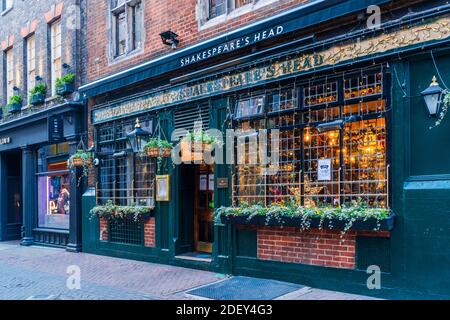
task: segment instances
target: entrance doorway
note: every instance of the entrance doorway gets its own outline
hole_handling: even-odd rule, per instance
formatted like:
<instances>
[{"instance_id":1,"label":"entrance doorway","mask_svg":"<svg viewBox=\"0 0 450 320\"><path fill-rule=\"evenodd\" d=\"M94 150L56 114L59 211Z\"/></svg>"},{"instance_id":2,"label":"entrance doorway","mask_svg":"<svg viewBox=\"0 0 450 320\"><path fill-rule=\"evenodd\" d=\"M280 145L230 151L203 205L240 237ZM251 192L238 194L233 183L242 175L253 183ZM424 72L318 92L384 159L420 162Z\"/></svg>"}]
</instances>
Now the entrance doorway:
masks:
<instances>
[{"instance_id":1,"label":"entrance doorway","mask_svg":"<svg viewBox=\"0 0 450 320\"><path fill-rule=\"evenodd\" d=\"M201 252L212 253L212 245L214 241L214 167L211 165L196 165L195 172L195 194L194 217L194 246L196 251Z\"/></svg>"},{"instance_id":2,"label":"entrance doorway","mask_svg":"<svg viewBox=\"0 0 450 320\"><path fill-rule=\"evenodd\" d=\"M6 211L6 221L5 240L17 240L21 238L21 230L23 222L22 197L22 177L21 152L10 152L3 155L6 161L6 194L4 195L5 203L2 209Z\"/></svg>"}]
</instances>

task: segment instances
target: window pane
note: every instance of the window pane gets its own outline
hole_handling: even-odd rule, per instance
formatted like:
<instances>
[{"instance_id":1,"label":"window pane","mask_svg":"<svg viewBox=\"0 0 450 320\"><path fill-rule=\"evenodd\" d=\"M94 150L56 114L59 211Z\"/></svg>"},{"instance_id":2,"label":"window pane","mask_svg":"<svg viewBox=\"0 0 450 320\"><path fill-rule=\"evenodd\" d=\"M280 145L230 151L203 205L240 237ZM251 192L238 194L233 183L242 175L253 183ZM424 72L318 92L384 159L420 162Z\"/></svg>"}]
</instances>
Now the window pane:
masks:
<instances>
[{"instance_id":1,"label":"window pane","mask_svg":"<svg viewBox=\"0 0 450 320\"><path fill-rule=\"evenodd\" d=\"M252 0L235 0L235 8L238 8L251 3L254 1Z\"/></svg>"},{"instance_id":2,"label":"window pane","mask_svg":"<svg viewBox=\"0 0 450 320\"><path fill-rule=\"evenodd\" d=\"M305 128L304 133L304 165L305 169L304 176L304 183L303 187L305 196L304 203L305 206L314 206L335 205L339 204L339 172L340 160L339 139L340 135L339 130L335 130L326 132L320 132L315 128ZM328 174L319 171L319 166L327 165L328 163L331 167Z\"/></svg>"},{"instance_id":3,"label":"window pane","mask_svg":"<svg viewBox=\"0 0 450 320\"><path fill-rule=\"evenodd\" d=\"M36 75L35 70L36 66L35 57L35 38L36 37L32 36L27 39L27 44L26 42L27 48L27 88L29 92L35 85L35 79Z\"/></svg>"},{"instance_id":4,"label":"window pane","mask_svg":"<svg viewBox=\"0 0 450 320\"><path fill-rule=\"evenodd\" d=\"M227 0L210 0L210 15L209 13L210 18L212 18L225 14L227 11L226 4L227 6Z\"/></svg>"},{"instance_id":5,"label":"window pane","mask_svg":"<svg viewBox=\"0 0 450 320\"><path fill-rule=\"evenodd\" d=\"M140 3L137 3L134 7L130 7L131 29L131 50L138 49L136 48L141 48L142 34L142 18L143 14L142 11L142 7Z\"/></svg>"},{"instance_id":6,"label":"window pane","mask_svg":"<svg viewBox=\"0 0 450 320\"><path fill-rule=\"evenodd\" d=\"M126 16L125 11L123 11L115 15L115 21L116 27L115 25L116 33L116 39L115 43L116 49L116 55L118 56L123 54L126 53L126 47L127 29Z\"/></svg>"},{"instance_id":7,"label":"window pane","mask_svg":"<svg viewBox=\"0 0 450 320\"><path fill-rule=\"evenodd\" d=\"M56 95L56 79L60 77L62 73L61 50L61 21L56 21L58 22L53 23L51 27L51 63L52 63L51 67L52 75L52 95Z\"/></svg>"},{"instance_id":8,"label":"window pane","mask_svg":"<svg viewBox=\"0 0 450 320\"><path fill-rule=\"evenodd\" d=\"M345 179L344 198L345 202L349 202L361 198L372 205L376 205L385 206L387 197L386 180L386 137L385 118L350 123L345 126L344 135L344 146L343 150L344 162L344 175Z\"/></svg>"},{"instance_id":9,"label":"window pane","mask_svg":"<svg viewBox=\"0 0 450 320\"><path fill-rule=\"evenodd\" d=\"M237 103L235 115L236 118L255 116L262 114L264 110L264 99L263 95L258 97L254 97L240 100Z\"/></svg>"},{"instance_id":10,"label":"window pane","mask_svg":"<svg viewBox=\"0 0 450 320\"><path fill-rule=\"evenodd\" d=\"M6 66L7 68L6 73L7 91L6 93L8 102L11 97L14 93L13 89L15 84L14 83L14 57L12 49L11 49L6 52Z\"/></svg>"}]
</instances>

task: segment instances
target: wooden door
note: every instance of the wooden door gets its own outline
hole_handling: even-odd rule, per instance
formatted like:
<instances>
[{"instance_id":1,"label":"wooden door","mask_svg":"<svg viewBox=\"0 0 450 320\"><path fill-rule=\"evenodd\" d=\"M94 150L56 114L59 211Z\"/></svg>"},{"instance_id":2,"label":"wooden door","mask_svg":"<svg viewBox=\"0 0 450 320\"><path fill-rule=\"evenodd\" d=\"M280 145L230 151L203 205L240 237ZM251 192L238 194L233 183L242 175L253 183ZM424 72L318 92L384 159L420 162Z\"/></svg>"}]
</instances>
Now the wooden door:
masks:
<instances>
[{"instance_id":1,"label":"wooden door","mask_svg":"<svg viewBox=\"0 0 450 320\"><path fill-rule=\"evenodd\" d=\"M194 231L195 251L211 253L214 240L214 167L207 165L198 165L196 169L195 180L195 203L194 226Z\"/></svg>"}]
</instances>

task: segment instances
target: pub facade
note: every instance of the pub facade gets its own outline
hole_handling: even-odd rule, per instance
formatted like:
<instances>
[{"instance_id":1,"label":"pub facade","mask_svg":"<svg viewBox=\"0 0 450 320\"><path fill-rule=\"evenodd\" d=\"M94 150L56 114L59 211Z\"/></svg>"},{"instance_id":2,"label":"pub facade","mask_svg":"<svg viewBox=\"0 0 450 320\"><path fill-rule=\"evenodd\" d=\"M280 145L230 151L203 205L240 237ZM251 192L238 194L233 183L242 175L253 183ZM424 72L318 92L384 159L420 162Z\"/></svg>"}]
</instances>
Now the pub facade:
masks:
<instances>
[{"instance_id":1,"label":"pub facade","mask_svg":"<svg viewBox=\"0 0 450 320\"><path fill-rule=\"evenodd\" d=\"M88 83L80 89L88 100L93 148L90 187L83 197L83 251L88 252L176 265L233 274L272 278L332 289L385 297L446 296L450 294L446 280L448 251L444 244L449 235L448 179L450 172L448 132L450 125L446 118L445 83L449 81L450 6L440 1L418 1L410 14L411 3L400 1L320 1L302 5L226 34ZM368 27L360 20L369 5L378 5L386 15L378 26ZM439 112L433 112L429 94L438 91L442 97ZM381 286L375 288L367 281L372 272L380 274Z\"/></svg>"}]
</instances>

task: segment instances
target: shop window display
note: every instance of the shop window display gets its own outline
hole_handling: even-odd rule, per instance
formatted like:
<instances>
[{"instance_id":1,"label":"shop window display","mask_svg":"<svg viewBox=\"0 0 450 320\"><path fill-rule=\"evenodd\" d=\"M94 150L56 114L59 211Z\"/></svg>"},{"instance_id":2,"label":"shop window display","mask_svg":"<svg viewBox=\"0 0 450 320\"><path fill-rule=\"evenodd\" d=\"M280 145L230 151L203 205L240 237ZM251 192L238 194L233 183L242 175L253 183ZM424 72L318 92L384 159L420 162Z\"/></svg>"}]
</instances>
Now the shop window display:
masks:
<instances>
[{"instance_id":1,"label":"shop window display","mask_svg":"<svg viewBox=\"0 0 450 320\"><path fill-rule=\"evenodd\" d=\"M38 177L38 226L42 228L69 229L70 205L70 175L68 171L66 162L47 165L48 171L44 173L40 173Z\"/></svg>"}]
</instances>

